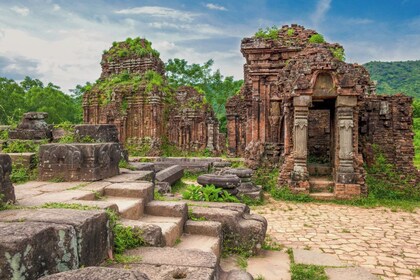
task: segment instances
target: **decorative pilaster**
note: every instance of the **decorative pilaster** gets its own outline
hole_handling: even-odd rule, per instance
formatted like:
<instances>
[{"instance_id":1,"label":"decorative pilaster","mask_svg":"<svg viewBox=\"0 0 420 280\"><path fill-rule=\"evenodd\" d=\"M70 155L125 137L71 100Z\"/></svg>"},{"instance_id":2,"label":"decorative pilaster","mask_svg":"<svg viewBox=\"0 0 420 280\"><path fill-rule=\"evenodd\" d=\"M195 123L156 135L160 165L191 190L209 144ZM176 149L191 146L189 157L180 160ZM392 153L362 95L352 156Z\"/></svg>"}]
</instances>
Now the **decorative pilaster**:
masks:
<instances>
[{"instance_id":1,"label":"decorative pilaster","mask_svg":"<svg viewBox=\"0 0 420 280\"><path fill-rule=\"evenodd\" d=\"M308 178L307 163L307 159L308 127L308 120L309 110L308 108L312 100L310 96L302 96L294 98L294 125L293 132L294 162L294 166L292 176L293 181L306 181Z\"/></svg>"},{"instance_id":2,"label":"decorative pilaster","mask_svg":"<svg viewBox=\"0 0 420 280\"><path fill-rule=\"evenodd\" d=\"M206 148L210 151L214 151L214 144L213 146L214 140L214 125L212 121L211 120L208 124L207 139L207 146Z\"/></svg>"},{"instance_id":3,"label":"decorative pilaster","mask_svg":"<svg viewBox=\"0 0 420 280\"><path fill-rule=\"evenodd\" d=\"M355 172L353 164L355 155L354 152L353 138L354 130L354 120L353 116L354 112L354 107L356 104L357 99L346 97L346 99L342 98L337 98L337 108L336 113L337 117L339 149L338 154L338 160L337 177L336 179L337 183L348 184L354 183L356 179Z\"/></svg>"}]
</instances>

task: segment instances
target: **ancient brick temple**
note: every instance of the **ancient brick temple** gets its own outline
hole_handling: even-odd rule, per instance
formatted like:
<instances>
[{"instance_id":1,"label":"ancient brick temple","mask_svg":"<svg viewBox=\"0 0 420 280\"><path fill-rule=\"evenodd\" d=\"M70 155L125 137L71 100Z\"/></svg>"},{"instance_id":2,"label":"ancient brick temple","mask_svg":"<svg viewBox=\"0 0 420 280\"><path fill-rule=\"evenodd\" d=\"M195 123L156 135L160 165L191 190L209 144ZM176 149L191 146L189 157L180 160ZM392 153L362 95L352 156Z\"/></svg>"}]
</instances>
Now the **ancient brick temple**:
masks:
<instances>
[{"instance_id":1,"label":"ancient brick temple","mask_svg":"<svg viewBox=\"0 0 420 280\"><path fill-rule=\"evenodd\" d=\"M342 62L343 49L340 45L327 43L312 43L316 32L297 25L281 27L277 39L256 38L256 37L242 39L241 50L246 60L244 67L244 85L240 93L229 100L226 106L227 111L228 145L229 153L238 156L245 156L249 162L257 165L270 162L280 166L279 186L289 186L293 191L307 193L317 190L321 192L320 197L346 198L366 193L363 164L373 158L373 148L376 143L391 163L395 164L403 173L417 172L413 165L414 148L413 143L411 98L402 95L392 96L375 95L375 86L365 68L359 65Z\"/></svg>"},{"instance_id":2,"label":"ancient brick temple","mask_svg":"<svg viewBox=\"0 0 420 280\"><path fill-rule=\"evenodd\" d=\"M200 150L207 149L211 151L216 150L220 151L219 141L225 141L219 132L219 124L210 105L206 103L204 95L193 88L188 86L183 86L178 88L175 95L175 102L171 107L168 124L168 137L171 142L177 143L179 148L186 150Z\"/></svg>"},{"instance_id":3,"label":"ancient brick temple","mask_svg":"<svg viewBox=\"0 0 420 280\"><path fill-rule=\"evenodd\" d=\"M151 48L151 43L144 39L136 38L113 44L111 48L103 54L101 63L102 69L101 77L92 88L85 93L83 101L84 123L91 124L115 124L118 129L120 141L141 144L148 141L154 151L158 150L164 138L169 139L172 144L185 150L202 150L206 148L214 152L219 151L219 141L223 141L223 136L218 133L218 123L210 106L203 104L202 96L192 88L182 87L175 92L168 88L164 74L164 64L156 51ZM175 96L176 107L173 103Z\"/></svg>"}]
</instances>

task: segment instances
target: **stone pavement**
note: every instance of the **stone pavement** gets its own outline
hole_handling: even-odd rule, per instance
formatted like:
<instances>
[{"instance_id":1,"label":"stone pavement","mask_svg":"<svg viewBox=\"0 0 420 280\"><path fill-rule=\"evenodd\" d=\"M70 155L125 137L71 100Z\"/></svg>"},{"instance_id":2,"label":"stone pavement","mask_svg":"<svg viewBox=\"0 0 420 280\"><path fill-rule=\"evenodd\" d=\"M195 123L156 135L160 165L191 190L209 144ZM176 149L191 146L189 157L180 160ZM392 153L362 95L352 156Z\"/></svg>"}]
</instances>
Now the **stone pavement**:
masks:
<instances>
[{"instance_id":1,"label":"stone pavement","mask_svg":"<svg viewBox=\"0 0 420 280\"><path fill-rule=\"evenodd\" d=\"M264 216L268 221L268 234L276 241L288 247L314 250L318 249L326 253L337 255L341 261L366 268L372 273L382 277L382 279L420 279L420 277L415 278L411 270L420 267L420 208L416 213L400 212L393 212L389 209L382 208L370 209L330 204L280 202L269 198L269 203L263 206L254 207L253 211Z\"/></svg>"}]
</instances>

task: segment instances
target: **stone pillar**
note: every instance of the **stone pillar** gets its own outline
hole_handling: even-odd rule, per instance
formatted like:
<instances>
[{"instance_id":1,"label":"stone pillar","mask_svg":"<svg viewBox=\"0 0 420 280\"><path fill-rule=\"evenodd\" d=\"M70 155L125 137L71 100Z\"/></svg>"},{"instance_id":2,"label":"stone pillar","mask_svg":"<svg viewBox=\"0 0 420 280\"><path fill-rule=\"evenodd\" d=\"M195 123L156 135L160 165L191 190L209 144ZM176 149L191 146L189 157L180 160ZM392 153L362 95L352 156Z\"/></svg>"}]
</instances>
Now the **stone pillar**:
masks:
<instances>
[{"instance_id":1,"label":"stone pillar","mask_svg":"<svg viewBox=\"0 0 420 280\"><path fill-rule=\"evenodd\" d=\"M357 97L353 96L338 96L336 103L336 113L338 129L338 144L339 148L338 153L338 164L336 176L336 182L343 184L350 184L354 183L356 179L355 172L353 164L355 155L354 152L353 138L354 130L354 121L353 117L354 113L354 108L357 104Z\"/></svg>"},{"instance_id":2,"label":"stone pillar","mask_svg":"<svg viewBox=\"0 0 420 280\"><path fill-rule=\"evenodd\" d=\"M292 176L293 181L306 181L308 178L307 164L308 128L308 123L309 107L312 101L311 96L300 96L298 97L294 97L293 106L294 104L294 125L293 136L294 158L294 166Z\"/></svg>"},{"instance_id":3,"label":"stone pillar","mask_svg":"<svg viewBox=\"0 0 420 280\"><path fill-rule=\"evenodd\" d=\"M214 144L213 146L214 138L214 128L213 121L211 121L208 123L207 140L207 144L206 148L210 151L214 151Z\"/></svg>"}]
</instances>

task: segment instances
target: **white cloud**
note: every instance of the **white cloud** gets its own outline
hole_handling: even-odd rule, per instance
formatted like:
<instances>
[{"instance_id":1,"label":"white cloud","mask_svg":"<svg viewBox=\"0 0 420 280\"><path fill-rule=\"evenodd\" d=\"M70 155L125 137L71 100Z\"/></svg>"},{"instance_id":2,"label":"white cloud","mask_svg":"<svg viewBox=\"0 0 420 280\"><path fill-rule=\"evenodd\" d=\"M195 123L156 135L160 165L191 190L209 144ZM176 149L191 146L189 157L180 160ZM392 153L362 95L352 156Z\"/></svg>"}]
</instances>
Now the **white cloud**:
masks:
<instances>
[{"instance_id":1,"label":"white cloud","mask_svg":"<svg viewBox=\"0 0 420 280\"><path fill-rule=\"evenodd\" d=\"M28 8L24 7L23 7L14 6L9 9L11 10L18 14L23 16L27 16L29 14L30 10Z\"/></svg>"},{"instance_id":2,"label":"white cloud","mask_svg":"<svg viewBox=\"0 0 420 280\"><path fill-rule=\"evenodd\" d=\"M57 4L54 4L53 7L53 11L58 11L62 8Z\"/></svg>"},{"instance_id":3,"label":"white cloud","mask_svg":"<svg viewBox=\"0 0 420 280\"><path fill-rule=\"evenodd\" d=\"M205 6L209 9L212 10L227 11L227 8L223 6L211 3L207 3Z\"/></svg>"},{"instance_id":4,"label":"white cloud","mask_svg":"<svg viewBox=\"0 0 420 280\"><path fill-rule=\"evenodd\" d=\"M144 6L142 7L138 7L126 9L119 10L115 11L116 14L133 15L145 15L153 17L162 18L168 18L176 20L185 21L191 21L200 14L185 11L177 10L165 7L155 6Z\"/></svg>"},{"instance_id":5,"label":"white cloud","mask_svg":"<svg viewBox=\"0 0 420 280\"><path fill-rule=\"evenodd\" d=\"M330 8L330 5L332 0L319 0L316 6L316 10L315 11L312 15L311 17L314 24L316 26L323 20L326 14Z\"/></svg>"}]
</instances>

